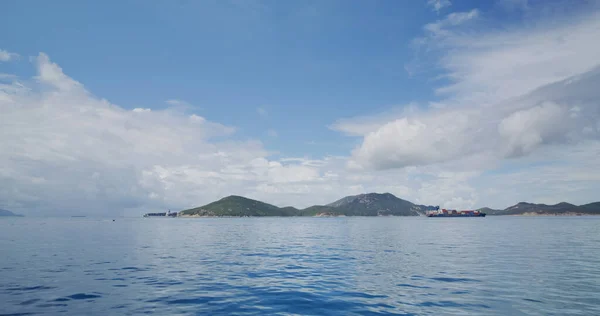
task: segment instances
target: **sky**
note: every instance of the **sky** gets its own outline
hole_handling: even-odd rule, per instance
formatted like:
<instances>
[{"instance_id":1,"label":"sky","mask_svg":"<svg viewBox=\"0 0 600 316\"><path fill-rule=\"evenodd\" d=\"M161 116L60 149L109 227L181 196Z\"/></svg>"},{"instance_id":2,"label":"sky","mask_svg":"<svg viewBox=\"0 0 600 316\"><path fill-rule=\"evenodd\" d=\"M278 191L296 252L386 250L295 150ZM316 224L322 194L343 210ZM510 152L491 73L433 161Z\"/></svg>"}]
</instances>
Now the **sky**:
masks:
<instances>
[{"instance_id":1,"label":"sky","mask_svg":"<svg viewBox=\"0 0 600 316\"><path fill-rule=\"evenodd\" d=\"M305 207L329 203L348 195L384 191L415 203L462 209L485 207L505 208L522 201L551 204L565 201L579 205L600 200L600 2L595 0L565 1L504 0L484 1L433 0L413 1L241 1L237 0L171 1L51 1L2 1L0 13L0 207L30 216L77 215L138 215L142 213L196 207L230 195L240 195L281 206Z\"/></svg>"}]
</instances>

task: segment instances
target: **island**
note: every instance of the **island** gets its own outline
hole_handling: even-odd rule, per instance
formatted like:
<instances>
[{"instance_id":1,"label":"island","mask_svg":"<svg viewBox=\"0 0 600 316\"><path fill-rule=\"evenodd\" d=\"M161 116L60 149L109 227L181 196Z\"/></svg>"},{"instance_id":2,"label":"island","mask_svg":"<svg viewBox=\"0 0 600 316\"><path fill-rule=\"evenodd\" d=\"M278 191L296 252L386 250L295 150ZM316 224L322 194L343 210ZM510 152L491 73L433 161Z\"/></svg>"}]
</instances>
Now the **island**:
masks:
<instances>
[{"instance_id":1,"label":"island","mask_svg":"<svg viewBox=\"0 0 600 316\"><path fill-rule=\"evenodd\" d=\"M299 216L326 217L361 216L425 216L427 212L439 208L438 206L416 204L397 197L390 193L367 193L356 195L348 196L326 205L316 205L301 209L290 206L280 207L271 204L237 195L231 195L205 205L180 211L174 217L253 217L276 216L282 217ZM505 215L520 216L567 216L600 215L600 202L596 202L577 206L569 203L563 202L553 205L539 204L524 202L520 202L505 209L495 209L484 207L476 210L490 216L501 216Z\"/></svg>"},{"instance_id":2,"label":"island","mask_svg":"<svg viewBox=\"0 0 600 316\"><path fill-rule=\"evenodd\" d=\"M571 216L594 215L600 215L600 202L595 202L578 206L570 203L564 202L552 205L523 202L520 202L503 210L499 210L488 208L483 208L479 209L480 212L484 212L488 215L501 215L524 216Z\"/></svg>"},{"instance_id":3,"label":"island","mask_svg":"<svg viewBox=\"0 0 600 316\"><path fill-rule=\"evenodd\" d=\"M290 206L280 207L260 201L240 196L232 195L206 205L177 212L177 217L243 217L266 216L303 216L326 217L353 216L423 216L427 210L433 210L435 206L418 205L399 198L390 193L368 193L345 197L327 205L316 205L301 209Z\"/></svg>"}]
</instances>

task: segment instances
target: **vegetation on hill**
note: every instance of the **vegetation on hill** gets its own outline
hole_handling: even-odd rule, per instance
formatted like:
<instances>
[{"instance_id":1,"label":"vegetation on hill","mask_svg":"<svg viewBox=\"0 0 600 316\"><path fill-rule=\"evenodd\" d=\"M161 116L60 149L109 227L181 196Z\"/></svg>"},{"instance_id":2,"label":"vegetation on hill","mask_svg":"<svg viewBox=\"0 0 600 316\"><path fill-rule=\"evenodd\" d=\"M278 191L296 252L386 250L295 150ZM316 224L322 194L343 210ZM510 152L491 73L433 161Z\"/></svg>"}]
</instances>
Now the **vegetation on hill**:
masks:
<instances>
[{"instance_id":1,"label":"vegetation on hill","mask_svg":"<svg viewBox=\"0 0 600 316\"><path fill-rule=\"evenodd\" d=\"M528 213L543 214L556 214L572 212L576 212L577 206L565 202L559 203L555 205L537 204L524 202L521 202L504 210L504 215L511 215Z\"/></svg>"},{"instance_id":2,"label":"vegetation on hill","mask_svg":"<svg viewBox=\"0 0 600 316\"><path fill-rule=\"evenodd\" d=\"M504 210L493 209L488 207L485 207L477 209L478 211L486 214L487 215L496 215L498 213L503 211Z\"/></svg>"},{"instance_id":3,"label":"vegetation on hill","mask_svg":"<svg viewBox=\"0 0 600 316\"><path fill-rule=\"evenodd\" d=\"M597 202L579 206L564 202L553 205L529 203L527 202L522 202L502 210L498 210L487 208L478 209L488 215L557 215L580 214L600 214L600 202Z\"/></svg>"},{"instance_id":4,"label":"vegetation on hill","mask_svg":"<svg viewBox=\"0 0 600 316\"><path fill-rule=\"evenodd\" d=\"M179 212L179 215L188 216L339 216L343 215L348 216L382 216L386 215L405 216L417 216L424 213L427 209L433 209L433 206L416 205L408 201L400 199L389 193L380 194L376 193L370 193L346 197L328 205L316 205L300 210L290 206L281 208L276 206L259 201L239 196L229 196L219 200L203 206L186 210Z\"/></svg>"},{"instance_id":5,"label":"vegetation on hill","mask_svg":"<svg viewBox=\"0 0 600 316\"><path fill-rule=\"evenodd\" d=\"M327 205L335 210L348 216L380 216L384 215L407 216L419 216L422 211L422 208L408 201L403 200L389 193L377 194L379 193L370 193L346 197Z\"/></svg>"},{"instance_id":6,"label":"vegetation on hill","mask_svg":"<svg viewBox=\"0 0 600 316\"><path fill-rule=\"evenodd\" d=\"M300 211L292 207L280 208L276 206L259 201L239 196L234 196L232 195L206 205L199 207L186 210L179 212L179 215L195 216L290 216L299 215Z\"/></svg>"},{"instance_id":7,"label":"vegetation on hill","mask_svg":"<svg viewBox=\"0 0 600 316\"><path fill-rule=\"evenodd\" d=\"M281 207L240 196L232 195L206 205L178 212L180 216L231 216L235 217L248 216L391 216L415 216L424 215L426 211L435 209L435 206L417 205L388 193L369 193L345 197L327 205L316 205L303 209L298 209L290 206ZM521 202L515 205L502 210L493 209L485 207L478 210L489 215L561 215L584 214L600 214L600 202L597 202L579 206L564 202L554 205L538 204Z\"/></svg>"},{"instance_id":8,"label":"vegetation on hill","mask_svg":"<svg viewBox=\"0 0 600 316\"><path fill-rule=\"evenodd\" d=\"M342 211L337 209L333 207L321 205L315 205L302 210L302 211L301 215L306 216L316 216L320 215L335 216L345 215Z\"/></svg>"},{"instance_id":9,"label":"vegetation on hill","mask_svg":"<svg viewBox=\"0 0 600 316\"><path fill-rule=\"evenodd\" d=\"M581 212L585 214L596 214L600 215L600 202L593 202L595 203L591 203L579 206L580 213Z\"/></svg>"}]
</instances>

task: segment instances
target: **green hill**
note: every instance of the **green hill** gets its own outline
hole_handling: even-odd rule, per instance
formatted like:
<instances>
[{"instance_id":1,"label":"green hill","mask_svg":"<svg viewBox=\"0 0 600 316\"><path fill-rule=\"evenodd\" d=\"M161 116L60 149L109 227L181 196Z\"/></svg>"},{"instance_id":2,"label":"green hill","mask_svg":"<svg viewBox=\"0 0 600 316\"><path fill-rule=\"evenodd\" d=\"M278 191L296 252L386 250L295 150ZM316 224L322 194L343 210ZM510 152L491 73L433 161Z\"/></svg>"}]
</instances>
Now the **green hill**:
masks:
<instances>
[{"instance_id":1,"label":"green hill","mask_svg":"<svg viewBox=\"0 0 600 316\"><path fill-rule=\"evenodd\" d=\"M564 202L554 205L538 204L523 202L521 202L504 210L503 214L507 215L526 214L533 214L533 213L542 215L549 214L561 214L573 212L577 212L577 206L575 205Z\"/></svg>"},{"instance_id":2,"label":"green hill","mask_svg":"<svg viewBox=\"0 0 600 316\"><path fill-rule=\"evenodd\" d=\"M425 209L431 209L431 206L416 205L408 201L400 199L389 193L378 194L378 192L345 197L328 205L316 205L300 210L290 206L281 208L267 203L239 196L229 196L219 200L203 206L186 210L179 212L179 216L338 216L342 215L351 216L382 216L386 215L405 216L417 216L424 213Z\"/></svg>"},{"instance_id":3,"label":"green hill","mask_svg":"<svg viewBox=\"0 0 600 316\"><path fill-rule=\"evenodd\" d=\"M370 193L352 196L348 196L327 205L335 212L349 216L383 216L387 215L402 216L418 216L424 213L425 210L431 208L423 205L416 205L408 201L398 198L392 194L388 193L378 194L380 193Z\"/></svg>"},{"instance_id":4,"label":"green hill","mask_svg":"<svg viewBox=\"0 0 600 316\"><path fill-rule=\"evenodd\" d=\"M499 213L503 212L504 210L493 209L488 207L485 207L477 209L477 211L484 213L487 215L500 215Z\"/></svg>"},{"instance_id":5,"label":"green hill","mask_svg":"<svg viewBox=\"0 0 600 316\"><path fill-rule=\"evenodd\" d=\"M600 202L593 202L595 203L591 203L579 206L579 211L584 214L596 214L600 215Z\"/></svg>"},{"instance_id":6,"label":"green hill","mask_svg":"<svg viewBox=\"0 0 600 316\"><path fill-rule=\"evenodd\" d=\"M588 214L600 214L600 202L591 203L579 206L564 202L552 205L531 203L525 202L521 202L502 210L497 210L489 208L481 208L480 211L484 212L488 215L557 215Z\"/></svg>"},{"instance_id":7,"label":"green hill","mask_svg":"<svg viewBox=\"0 0 600 316\"><path fill-rule=\"evenodd\" d=\"M306 216L312 216L323 215L334 216L345 215L342 211L337 209L333 207L321 205L316 205L304 209L301 211L301 215Z\"/></svg>"},{"instance_id":8,"label":"green hill","mask_svg":"<svg viewBox=\"0 0 600 316\"><path fill-rule=\"evenodd\" d=\"M181 211L178 215L191 216L266 216L293 216L300 215L300 211L298 209L291 207L280 208L276 206L259 201L239 196L232 195L206 205L199 207Z\"/></svg>"},{"instance_id":9,"label":"green hill","mask_svg":"<svg viewBox=\"0 0 600 316\"><path fill-rule=\"evenodd\" d=\"M178 216L231 216L235 217L250 216L372 216L417 216L422 215L428 210L433 210L434 206L418 205L399 198L389 193L369 193L345 197L327 205L315 205L301 210L290 206L281 207L240 196L232 195L206 205L179 212ZM522 202L502 210L493 209L485 207L478 210L489 215L555 215L600 214L600 202L591 203L579 206L564 202L553 205L539 204Z\"/></svg>"}]
</instances>

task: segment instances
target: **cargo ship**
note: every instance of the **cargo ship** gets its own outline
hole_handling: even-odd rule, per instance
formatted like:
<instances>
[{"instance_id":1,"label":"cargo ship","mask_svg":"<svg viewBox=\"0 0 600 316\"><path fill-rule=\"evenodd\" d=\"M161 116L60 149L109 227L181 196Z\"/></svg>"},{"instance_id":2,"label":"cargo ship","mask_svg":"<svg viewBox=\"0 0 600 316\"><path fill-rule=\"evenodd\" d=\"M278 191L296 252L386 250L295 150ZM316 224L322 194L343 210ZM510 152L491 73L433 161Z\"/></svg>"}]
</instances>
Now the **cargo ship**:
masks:
<instances>
[{"instance_id":1,"label":"cargo ship","mask_svg":"<svg viewBox=\"0 0 600 316\"><path fill-rule=\"evenodd\" d=\"M169 210L168 212L156 213L147 213L142 216L144 217L175 217L177 216L177 212L172 212Z\"/></svg>"},{"instance_id":2,"label":"cargo ship","mask_svg":"<svg viewBox=\"0 0 600 316\"><path fill-rule=\"evenodd\" d=\"M486 215L485 213L475 210L463 210L459 211L455 210L449 210L445 209L439 210L439 207L436 207L436 209L432 211L426 213L427 218L428 217L485 217Z\"/></svg>"}]
</instances>

